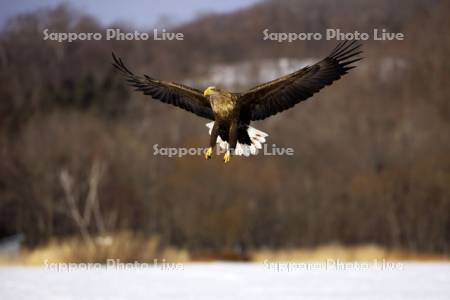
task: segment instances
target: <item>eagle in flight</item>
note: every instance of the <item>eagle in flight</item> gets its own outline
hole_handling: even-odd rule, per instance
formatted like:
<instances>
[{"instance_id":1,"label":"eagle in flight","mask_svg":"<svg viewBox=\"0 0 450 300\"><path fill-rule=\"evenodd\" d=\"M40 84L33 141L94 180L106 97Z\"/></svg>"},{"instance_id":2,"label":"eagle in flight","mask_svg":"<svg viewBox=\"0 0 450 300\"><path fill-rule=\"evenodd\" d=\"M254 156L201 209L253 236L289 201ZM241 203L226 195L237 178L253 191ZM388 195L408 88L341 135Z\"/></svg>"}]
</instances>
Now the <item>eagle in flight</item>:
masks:
<instances>
[{"instance_id":1,"label":"eagle in flight","mask_svg":"<svg viewBox=\"0 0 450 300\"><path fill-rule=\"evenodd\" d=\"M174 82L158 80L145 75L139 76L132 73L125 65L122 60L113 53L114 66L124 75L128 83L137 90L158 100L181 108L212 121L205 125L209 128L210 140L209 148L205 152L205 158L210 159L216 145L225 150L224 163L229 162L232 154L248 156L257 153L257 149L261 149L268 135L250 126L251 121L262 120L292 107L298 103L309 98L326 86L330 85L354 67L352 64L362 59L359 55L361 44L356 41L345 41L338 44L327 57L313 65L302 68L290 74L257 86L243 93L234 93L212 86L208 87L203 91Z\"/></svg>"}]
</instances>

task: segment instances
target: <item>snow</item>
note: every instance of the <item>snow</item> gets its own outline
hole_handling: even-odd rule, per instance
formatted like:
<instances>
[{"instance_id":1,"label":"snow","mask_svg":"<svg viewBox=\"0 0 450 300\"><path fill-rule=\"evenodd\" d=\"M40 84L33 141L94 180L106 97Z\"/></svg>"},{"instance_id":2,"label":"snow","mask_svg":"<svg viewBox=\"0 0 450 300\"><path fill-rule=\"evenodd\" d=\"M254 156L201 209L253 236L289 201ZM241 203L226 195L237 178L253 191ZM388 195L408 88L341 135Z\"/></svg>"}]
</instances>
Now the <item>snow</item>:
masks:
<instances>
[{"instance_id":1,"label":"snow","mask_svg":"<svg viewBox=\"0 0 450 300\"><path fill-rule=\"evenodd\" d=\"M181 82L187 85L201 86L205 82L209 82L210 85L216 85L222 88L233 89L238 86L240 87L245 86L249 87L281 77L309 65L316 63L320 59L310 58L300 60L282 57L283 58L270 59L266 59L255 61L242 61L230 64L215 64L208 66L208 75L197 78L186 79Z\"/></svg>"},{"instance_id":2,"label":"snow","mask_svg":"<svg viewBox=\"0 0 450 300\"><path fill-rule=\"evenodd\" d=\"M11 299L112 299L212 299L216 300L225 299L388 299L450 299L450 263L399 263L394 266L386 267L347 265L343 267L300 264L276 264L241 263L195 263L179 265L175 267L144 267L124 269L102 266L86 270L86 268L58 269L54 267L0 267L0 299L6 300Z\"/></svg>"}]
</instances>

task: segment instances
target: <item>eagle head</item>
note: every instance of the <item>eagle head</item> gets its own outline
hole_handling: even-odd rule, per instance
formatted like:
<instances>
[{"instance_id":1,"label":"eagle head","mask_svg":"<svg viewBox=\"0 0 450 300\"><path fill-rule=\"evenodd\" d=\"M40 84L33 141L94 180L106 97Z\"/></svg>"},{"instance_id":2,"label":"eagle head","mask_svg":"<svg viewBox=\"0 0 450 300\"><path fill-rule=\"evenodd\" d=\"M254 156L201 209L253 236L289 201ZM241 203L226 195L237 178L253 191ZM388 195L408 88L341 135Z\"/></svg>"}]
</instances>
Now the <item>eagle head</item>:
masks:
<instances>
[{"instance_id":1,"label":"eagle head","mask_svg":"<svg viewBox=\"0 0 450 300\"><path fill-rule=\"evenodd\" d=\"M209 96L218 92L218 89L214 86L209 86L209 87L205 89L203 94L205 97Z\"/></svg>"}]
</instances>

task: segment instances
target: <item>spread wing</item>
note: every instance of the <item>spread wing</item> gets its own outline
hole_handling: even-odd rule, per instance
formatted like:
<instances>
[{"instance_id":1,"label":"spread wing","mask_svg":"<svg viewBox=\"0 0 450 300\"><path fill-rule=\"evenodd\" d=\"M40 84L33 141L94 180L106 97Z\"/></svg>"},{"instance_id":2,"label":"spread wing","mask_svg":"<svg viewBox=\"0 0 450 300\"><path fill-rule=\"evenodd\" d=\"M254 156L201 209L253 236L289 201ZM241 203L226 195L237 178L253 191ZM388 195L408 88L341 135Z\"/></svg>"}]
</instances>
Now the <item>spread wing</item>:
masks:
<instances>
[{"instance_id":1,"label":"spread wing","mask_svg":"<svg viewBox=\"0 0 450 300\"><path fill-rule=\"evenodd\" d=\"M336 48L324 59L314 65L305 67L293 73L266 83L257 86L242 94L239 100L242 106L242 119L253 120L261 120L290 108L296 104L309 98L326 86L330 85L335 81L339 79L351 69L354 68L351 64L362 59L357 56L361 53L360 44L355 41L344 41L336 46Z\"/></svg>"},{"instance_id":2,"label":"spread wing","mask_svg":"<svg viewBox=\"0 0 450 300\"><path fill-rule=\"evenodd\" d=\"M203 96L202 91L180 84L173 82L157 80L146 75L142 76L138 76L132 73L116 55L112 52L112 56L114 61L113 66L121 72L126 77L127 81L131 86L135 87L137 91L141 91L146 95L150 95L152 98L157 99L165 103L173 105L186 110L204 118L214 120L214 115L210 104L207 98Z\"/></svg>"}]
</instances>

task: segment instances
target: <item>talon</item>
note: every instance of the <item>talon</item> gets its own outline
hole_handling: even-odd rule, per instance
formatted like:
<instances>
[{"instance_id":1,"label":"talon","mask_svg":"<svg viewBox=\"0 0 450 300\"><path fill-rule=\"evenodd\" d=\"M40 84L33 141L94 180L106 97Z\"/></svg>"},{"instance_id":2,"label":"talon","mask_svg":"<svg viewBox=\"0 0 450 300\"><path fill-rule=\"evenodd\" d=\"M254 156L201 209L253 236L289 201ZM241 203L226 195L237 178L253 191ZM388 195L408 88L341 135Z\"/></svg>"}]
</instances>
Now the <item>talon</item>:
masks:
<instances>
[{"instance_id":1,"label":"talon","mask_svg":"<svg viewBox=\"0 0 450 300\"><path fill-rule=\"evenodd\" d=\"M209 147L206 151L204 156L206 160L209 160L211 158L213 151L212 147Z\"/></svg>"},{"instance_id":2,"label":"talon","mask_svg":"<svg viewBox=\"0 0 450 300\"><path fill-rule=\"evenodd\" d=\"M230 162L231 158L230 150L229 152L228 150L225 154L223 160L224 158L224 163L226 163Z\"/></svg>"}]
</instances>

